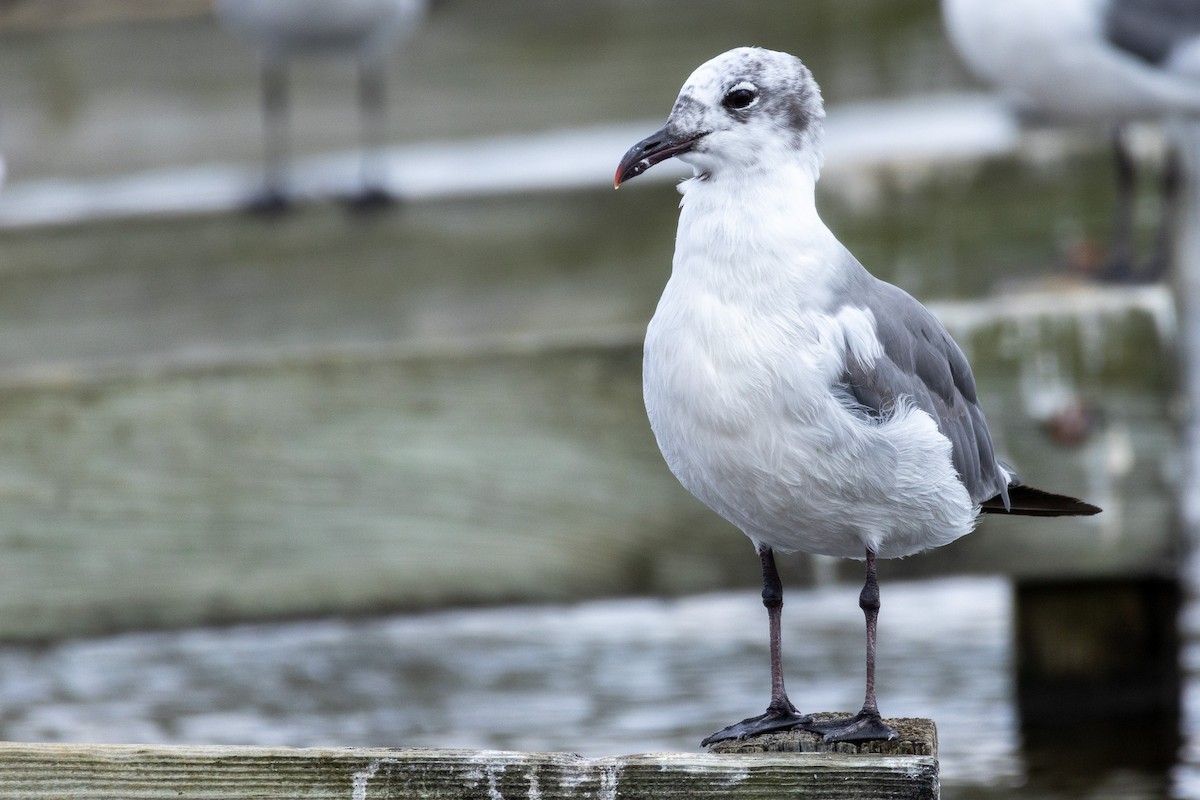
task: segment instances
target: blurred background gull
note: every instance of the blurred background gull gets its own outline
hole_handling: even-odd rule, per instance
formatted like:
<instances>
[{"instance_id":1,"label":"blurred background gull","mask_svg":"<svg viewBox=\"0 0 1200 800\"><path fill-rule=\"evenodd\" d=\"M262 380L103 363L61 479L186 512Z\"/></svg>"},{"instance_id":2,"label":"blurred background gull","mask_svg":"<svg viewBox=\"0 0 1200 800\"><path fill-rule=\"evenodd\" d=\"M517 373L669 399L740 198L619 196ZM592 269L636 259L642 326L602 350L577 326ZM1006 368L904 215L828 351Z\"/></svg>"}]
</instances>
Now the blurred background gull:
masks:
<instances>
[{"instance_id":1,"label":"blurred background gull","mask_svg":"<svg viewBox=\"0 0 1200 800\"><path fill-rule=\"evenodd\" d=\"M880 565L886 579L879 654L889 714L934 717L940 729L944 797L1200 797L1196 625L1185 501L1191 494L1190 375L1174 358L1186 349L1190 291L1177 268L1114 284L1080 268L1081 254L1107 249L1114 202L1108 135L1055 125L1027 127L1008 99L965 67L945 29L938 1L491 0L320 4L325 13L380 10L379 49L347 47L345 58L293 58L223 25L221 13L310 8L306 2L213 3L208 0L11 0L0 8L0 147L8 164L0 220L0 739L502 747L589 753L692 750L716 722L759 705L765 659L756 570L742 537L685 494L661 463L640 403L640 339L668 273L678 199L666 164L615 197L610 176L625 147L655 126L691 69L716 53L749 43L796 53L813 69L829 108L821 216L869 269L927 302L969 353L999 449L1027 478L1097 502L1101 518L1034 529L1003 518L935 554ZM785 624L794 699L809 710L852 709L862 697L857 570L798 555L780 562L792 609ZM267 190L292 210L269 220L241 212L263 189L262 63L288 62L287 145L268 143ZM368 215L346 214L345 198L383 190L398 201ZM1156 237L1157 214L1130 216L1134 240ZM362 95L394 110L354 126ZM1035 19L1061 6L1013 4ZM1087 703L1098 715L1083 720L1062 710Z\"/></svg>"},{"instance_id":2,"label":"blurred background gull","mask_svg":"<svg viewBox=\"0 0 1200 800\"><path fill-rule=\"evenodd\" d=\"M262 53L265 178L263 193L252 201L252 207L265 212L283 210L288 204L285 179L287 152L287 62L298 57L322 55L352 59L357 63L362 147L361 189L350 199L353 207L363 210L388 204L391 199L375 152L383 143L386 88L384 62L388 50L414 30L423 11L424 0L353 0L331 3L320 0L217 0L215 7L219 18L228 26L253 42Z\"/></svg>"},{"instance_id":3,"label":"blurred background gull","mask_svg":"<svg viewBox=\"0 0 1200 800\"><path fill-rule=\"evenodd\" d=\"M1172 245L1172 223L1177 211L1181 165L1175 150L1200 136L1193 121L1200 112L1200 4L1183 0L1066 0L1050 5L1030 0L994 3L983 0L943 0L942 8L947 30L960 55L976 74L998 87L1024 112L1064 120L1107 124L1112 127L1118 184L1113 239L1107 262L1096 272L1099 278L1124 281L1155 280L1166 270ZM1129 123L1147 119L1174 122L1174 143L1162 168L1159 226L1150 254L1135 264L1133 219L1136 182L1135 157L1131 151Z\"/></svg>"}]
</instances>

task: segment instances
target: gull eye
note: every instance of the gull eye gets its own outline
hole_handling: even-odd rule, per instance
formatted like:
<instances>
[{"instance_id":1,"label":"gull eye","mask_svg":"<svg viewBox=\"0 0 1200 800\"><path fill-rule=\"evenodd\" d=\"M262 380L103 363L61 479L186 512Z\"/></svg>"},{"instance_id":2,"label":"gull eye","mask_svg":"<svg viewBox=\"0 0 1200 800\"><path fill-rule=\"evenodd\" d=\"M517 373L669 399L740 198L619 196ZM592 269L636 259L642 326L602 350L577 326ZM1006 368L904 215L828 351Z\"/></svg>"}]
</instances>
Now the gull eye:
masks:
<instances>
[{"instance_id":1,"label":"gull eye","mask_svg":"<svg viewBox=\"0 0 1200 800\"><path fill-rule=\"evenodd\" d=\"M747 82L742 82L734 86L726 93L721 102L725 108L732 111L743 110L755 105L759 98L757 87Z\"/></svg>"}]
</instances>

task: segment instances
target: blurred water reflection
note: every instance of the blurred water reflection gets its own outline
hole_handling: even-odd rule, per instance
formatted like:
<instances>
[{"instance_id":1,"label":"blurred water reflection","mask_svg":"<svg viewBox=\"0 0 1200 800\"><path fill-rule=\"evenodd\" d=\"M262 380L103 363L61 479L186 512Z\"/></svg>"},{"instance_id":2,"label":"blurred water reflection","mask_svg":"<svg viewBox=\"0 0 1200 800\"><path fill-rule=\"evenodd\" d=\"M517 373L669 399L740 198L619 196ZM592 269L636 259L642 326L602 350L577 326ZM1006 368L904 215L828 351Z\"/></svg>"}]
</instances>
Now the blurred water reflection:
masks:
<instances>
[{"instance_id":1,"label":"blurred water reflection","mask_svg":"<svg viewBox=\"0 0 1200 800\"><path fill-rule=\"evenodd\" d=\"M714 729L756 711L765 701L767 685L765 617L754 590L667 600L602 601L567 607L514 607L359 620L333 620L129 635L72 641L41 647L0 647L0 738L11 740L252 744L310 746L432 746L574 751L585 755L698 750L698 741ZM931 716L938 722L943 774L948 785L1018 785L1023 776L1011 685L1010 591L1000 579L950 579L930 582L885 584L880 641L879 695L886 715ZM854 586L791 591L783 631L793 696L810 710L853 709L861 699L862 621Z\"/></svg>"}]
</instances>

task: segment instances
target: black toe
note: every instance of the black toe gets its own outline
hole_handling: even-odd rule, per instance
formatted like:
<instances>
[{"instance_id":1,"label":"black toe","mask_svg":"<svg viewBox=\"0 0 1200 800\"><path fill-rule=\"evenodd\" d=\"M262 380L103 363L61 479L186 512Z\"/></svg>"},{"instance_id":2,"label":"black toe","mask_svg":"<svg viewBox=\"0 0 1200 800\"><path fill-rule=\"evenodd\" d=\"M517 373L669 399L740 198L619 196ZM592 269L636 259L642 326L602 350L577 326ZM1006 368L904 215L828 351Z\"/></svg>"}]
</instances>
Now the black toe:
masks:
<instances>
[{"instance_id":1,"label":"black toe","mask_svg":"<svg viewBox=\"0 0 1200 800\"><path fill-rule=\"evenodd\" d=\"M806 730L822 734L826 742L858 742L896 739L899 735L895 729L885 723L877 712L863 711L852 717L845 717L806 723L802 727Z\"/></svg>"},{"instance_id":2,"label":"black toe","mask_svg":"<svg viewBox=\"0 0 1200 800\"><path fill-rule=\"evenodd\" d=\"M381 187L368 187L347 198L346 205L351 212L358 214L368 214L389 209L398 205L399 201L397 197Z\"/></svg>"},{"instance_id":3,"label":"black toe","mask_svg":"<svg viewBox=\"0 0 1200 800\"><path fill-rule=\"evenodd\" d=\"M705 738L701 743L702 748L724 740L739 740L767 733L804 727L812 721L810 716L798 713L795 709L783 710L769 710L765 714L749 718L725 728Z\"/></svg>"},{"instance_id":4,"label":"black toe","mask_svg":"<svg viewBox=\"0 0 1200 800\"><path fill-rule=\"evenodd\" d=\"M294 207L292 200L280 190L268 188L249 198L244 205L245 211L251 214L266 217L278 217L291 211Z\"/></svg>"}]
</instances>

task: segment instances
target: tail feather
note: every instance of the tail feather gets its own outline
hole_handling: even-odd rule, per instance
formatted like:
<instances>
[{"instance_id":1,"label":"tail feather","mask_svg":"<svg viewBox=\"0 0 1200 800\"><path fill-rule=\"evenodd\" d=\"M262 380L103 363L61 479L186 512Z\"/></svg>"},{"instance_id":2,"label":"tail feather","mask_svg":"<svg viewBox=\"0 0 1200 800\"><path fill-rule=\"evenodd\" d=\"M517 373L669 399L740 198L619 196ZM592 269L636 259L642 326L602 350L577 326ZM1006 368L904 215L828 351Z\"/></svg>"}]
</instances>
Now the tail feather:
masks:
<instances>
[{"instance_id":1,"label":"tail feather","mask_svg":"<svg viewBox=\"0 0 1200 800\"><path fill-rule=\"evenodd\" d=\"M1008 493L1011 509L1006 509L1003 498L999 495L981 504L981 511L989 513L1007 513L1032 516L1089 516L1102 512L1099 507L1075 498L1048 492L1024 485L1015 484L1008 487Z\"/></svg>"}]
</instances>

